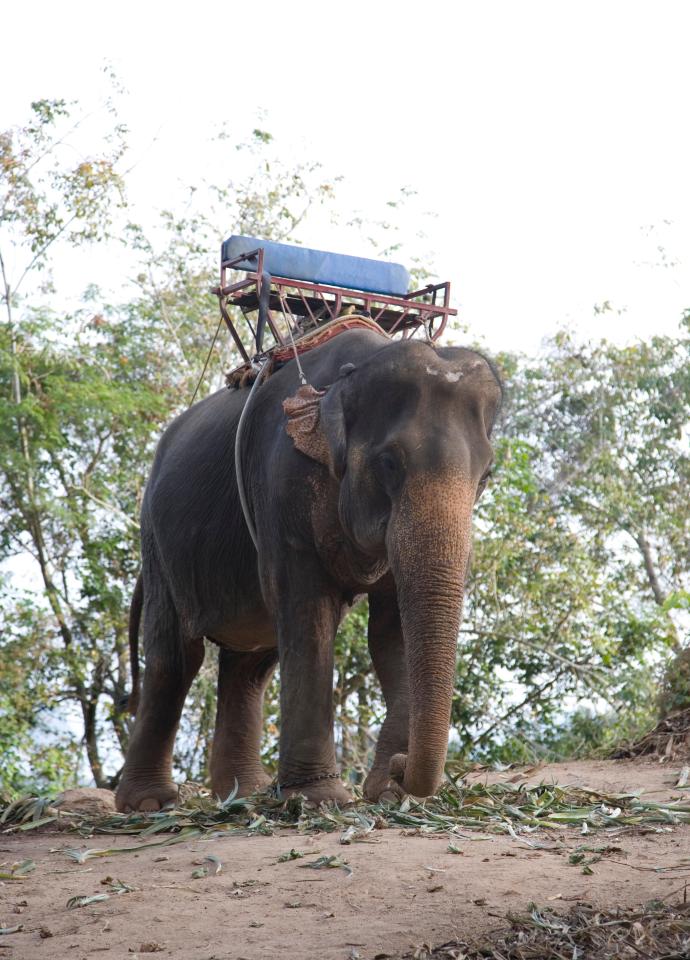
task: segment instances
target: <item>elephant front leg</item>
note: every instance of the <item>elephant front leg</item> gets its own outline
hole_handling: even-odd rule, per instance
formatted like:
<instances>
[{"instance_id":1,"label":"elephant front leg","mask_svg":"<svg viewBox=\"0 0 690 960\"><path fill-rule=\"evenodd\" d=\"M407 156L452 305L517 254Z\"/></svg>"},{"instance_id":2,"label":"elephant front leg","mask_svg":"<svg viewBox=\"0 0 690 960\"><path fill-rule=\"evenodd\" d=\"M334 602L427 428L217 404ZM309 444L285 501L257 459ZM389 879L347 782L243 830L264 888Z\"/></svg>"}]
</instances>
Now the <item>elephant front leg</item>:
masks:
<instances>
[{"instance_id":1,"label":"elephant front leg","mask_svg":"<svg viewBox=\"0 0 690 960\"><path fill-rule=\"evenodd\" d=\"M318 566L307 561L300 564L299 574L294 567L277 595L285 598L276 613L280 656L281 714L279 781L283 795L304 794L312 802L331 800L341 804L350 802L352 797L336 770L334 735L333 680L335 635L340 619L341 599L324 586L323 592L315 595L312 591L320 585L321 575Z\"/></svg>"},{"instance_id":2,"label":"elephant front leg","mask_svg":"<svg viewBox=\"0 0 690 960\"><path fill-rule=\"evenodd\" d=\"M363 786L365 798L371 802L386 801L396 801L404 796L404 792L398 783L390 778L390 759L396 754L406 754L408 747L409 717L409 703L408 680L403 637L394 582L389 575L380 592L372 592L369 597L369 615L368 642L373 664L380 682L386 706L386 716L381 728L376 749L374 762Z\"/></svg>"},{"instance_id":3,"label":"elephant front leg","mask_svg":"<svg viewBox=\"0 0 690 960\"><path fill-rule=\"evenodd\" d=\"M223 800L228 797L237 783L239 796L247 796L268 786L272 780L261 765L260 750L263 722L263 697L278 659L278 650L266 650L250 653L238 653L223 648L219 655L219 670L217 716L211 756L211 780L213 792Z\"/></svg>"}]
</instances>

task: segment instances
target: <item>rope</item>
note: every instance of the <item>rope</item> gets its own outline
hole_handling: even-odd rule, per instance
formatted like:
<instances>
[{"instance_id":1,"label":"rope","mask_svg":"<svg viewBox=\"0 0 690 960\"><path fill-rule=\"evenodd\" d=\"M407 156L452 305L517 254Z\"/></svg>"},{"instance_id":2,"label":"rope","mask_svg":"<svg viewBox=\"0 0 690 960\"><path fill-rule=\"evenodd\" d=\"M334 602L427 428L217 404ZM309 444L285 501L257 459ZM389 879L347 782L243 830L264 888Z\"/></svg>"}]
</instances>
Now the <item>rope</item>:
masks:
<instances>
[{"instance_id":1,"label":"rope","mask_svg":"<svg viewBox=\"0 0 690 960\"><path fill-rule=\"evenodd\" d=\"M252 386L247 400L242 411L238 425L235 440L235 464L237 487L244 518L255 547L258 551L258 545L256 531L247 502L243 476L242 463L241 438L244 424L256 390L270 365L266 358L260 365L260 369Z\"/></svg>"},{"instance_id":2,"label":"rope","mask_svg":"<svg viewBox=\"0 0 690 960\"><path fill-rule=\"evenodd\" d=\"M220 329L223 319L222 315L221 315L206 358L202 371L187 409L189 409L193 404L198 392L206 372Z\"/></svg>"},{"instance_id":3,"label":"rope","mask_svg":"<svg viewBox=\"0 0 690 960\"><path fill-rule=\"evenodd\" d=\"M279 292L280 301L282 314L288 330L292 350L297 366L300 383L306 387L307 381L300 363L297 347L293 335L293 324L296 324L295 317L287 301L287 312L286 309L286 299L282 292ZM291 315L288 317L288 310Z\"/></svg>"},{"instance_id":4,"label":"rope","mask_svg":"<svg viewBox=\"0 0 690 960\"><path fill-rule=\"evenodd\" d=\"M288 321L288 330L295 360L298 370L299 378L302 385L307 386L308 382L304 374L300 361L298 352L293 335L292 326Z\"/></svg>"}]
</instances>

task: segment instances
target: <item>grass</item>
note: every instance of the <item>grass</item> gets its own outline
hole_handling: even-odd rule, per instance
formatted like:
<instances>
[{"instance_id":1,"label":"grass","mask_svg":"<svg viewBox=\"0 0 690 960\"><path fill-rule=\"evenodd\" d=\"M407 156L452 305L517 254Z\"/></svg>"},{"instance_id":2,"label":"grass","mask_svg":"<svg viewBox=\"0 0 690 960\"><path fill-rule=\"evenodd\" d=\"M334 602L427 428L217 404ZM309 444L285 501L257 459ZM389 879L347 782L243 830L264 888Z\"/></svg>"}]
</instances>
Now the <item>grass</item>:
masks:
<instances>
[{"instance_id":1,"label":"grass","mask_svg":"<svg viewBox=\"0 0 690 960\"><path fill-rule=\"evenodd\" d=\"M61 813L46 798L26 797L0 808L0 831L27 831L58 824L82 835L132 835L148 840L146 846L160 846L213 834L273 834L289 827L303 833L340 831L343 844L364 838L371 830L396 827L414 832L459 835L476 832L512 834L530 845L529 835L537 831L556 833L577 826L582 833L610 828L645 827L654 828L690 822L690 802L653 803L633 793L608 795L580 787L521 783L469 784L459 777L448 781L436 797L418 802L408 797L398 805L371 804L361 801L344 808L322 805L318 809L299 796L286 800L261 793L245 799L232 795L220 803L203 791L174 808L155 813L112 814L96 818L85 814Z\"/></svg>"}]
</instances>

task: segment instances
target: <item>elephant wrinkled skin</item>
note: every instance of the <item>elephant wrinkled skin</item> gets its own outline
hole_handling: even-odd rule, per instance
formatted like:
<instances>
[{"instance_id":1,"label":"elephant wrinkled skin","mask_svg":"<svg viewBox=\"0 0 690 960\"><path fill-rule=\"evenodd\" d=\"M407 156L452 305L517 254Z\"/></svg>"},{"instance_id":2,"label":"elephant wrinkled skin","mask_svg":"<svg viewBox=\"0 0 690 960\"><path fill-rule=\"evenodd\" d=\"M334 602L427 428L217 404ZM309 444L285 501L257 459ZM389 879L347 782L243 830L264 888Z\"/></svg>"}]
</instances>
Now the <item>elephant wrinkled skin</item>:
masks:
<instances>
[{"instance_id":1,"label":"elephant wrinkled skin","mask_svg":"<svg viewBox=\"0 0 690 960\"><path fill-rule=\"evenodd\" d=\"M392 341L372 331L354 330L342 333L302 358L310 388L299 390L297 366L289 362L256 390L241 439L244 482L258 537L258 552L249 535L238 497L234 460L235 432L249 390L219 391L191 408L170 424L159 444L141 512L142 572L133 604L131 630L135 637L141 610L146 661L141 698L117 798L118 809L157 809L177 796L171 772L174 739L186 694L203 660L205 636L220 646L217 719L212 749L211 775L214 792L224 798L237 782L243 795L270 782L259 760L263 693L277 663L281 663L279 780L286 795L300 791L312 800L348 801L350 793L336 773L332 698L334 637L341 619L356 596L368 594L370 607L368 643L387 709L364 793L370 799L432 795L440 783L446 755L457 640L470 543L472 507L483 488L493 458L489 436L501 398L501 386L491 364L477 352L416 341Z\"/></svg>"}]
</instances>

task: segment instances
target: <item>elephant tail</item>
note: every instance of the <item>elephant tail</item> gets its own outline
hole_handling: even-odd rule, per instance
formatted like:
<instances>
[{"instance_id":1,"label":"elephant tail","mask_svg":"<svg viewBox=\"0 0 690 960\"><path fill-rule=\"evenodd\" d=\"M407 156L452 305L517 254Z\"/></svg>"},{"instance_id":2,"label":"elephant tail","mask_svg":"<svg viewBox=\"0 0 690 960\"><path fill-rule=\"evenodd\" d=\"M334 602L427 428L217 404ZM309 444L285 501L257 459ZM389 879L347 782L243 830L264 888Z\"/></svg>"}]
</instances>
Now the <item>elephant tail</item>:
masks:
<instances>
[{"instance_id":1,"label":"elephant tail","mask_svg":"<svg viewBox=\"0 0 690 960\"><path fill-rule=\"evenodd\" d=\"M132 688L127 705L129 713L134 717L138 707L140 687L140 678L138 646L139 631L144 594L142 573L139 573L132 598L129 617L129 636L130 664L132 683Z\"/></svg>"}]
</instances>

